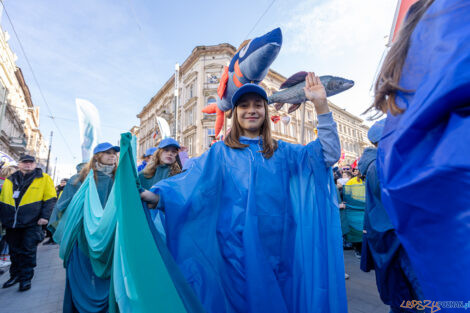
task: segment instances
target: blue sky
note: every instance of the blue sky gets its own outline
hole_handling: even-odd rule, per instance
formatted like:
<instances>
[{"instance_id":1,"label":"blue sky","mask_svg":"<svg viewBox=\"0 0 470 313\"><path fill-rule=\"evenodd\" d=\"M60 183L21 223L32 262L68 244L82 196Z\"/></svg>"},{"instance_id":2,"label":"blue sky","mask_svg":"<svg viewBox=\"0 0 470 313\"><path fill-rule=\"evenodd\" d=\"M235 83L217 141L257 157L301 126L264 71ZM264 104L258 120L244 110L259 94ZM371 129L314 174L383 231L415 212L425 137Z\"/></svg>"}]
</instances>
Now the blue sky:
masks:
<instances>
[{"instance_id":1,"label":"blue sky","mask_svg":"<svg viewBox=\"0 0 470 313\"><path fill-rule=\"evenodd\" d=\"M139 123L136 115L171 75L176 62L182 63L195 46L216 44L226 42L238 47L267 7L271 4L272 0L246 1L198 1L96 0L55 1L49 0L4 0L4 4L12 20L44 94L59 127L66 138L67 144L54 127L15 37L4 12L1 21L2 28L11 34L9 44L18 57L17 63L22 69L33 97L33 103L41 108L41 130L45 136L54 131L52 159L57 158L64 175L81 159L75 98L88 99L100 110L102 141L117 142L120 133ZM283 47L272 68L287 77L300 70L312 70L320 74L339 75L356 81L356 87L342 94L332 97L331 101L353 113L360 114L370 103L369 89L389 32L396 2L388 0L337 0L309 1L277 0L248 37L258 36L278 26L283 30Z\"/></svg>"}]
</instances>

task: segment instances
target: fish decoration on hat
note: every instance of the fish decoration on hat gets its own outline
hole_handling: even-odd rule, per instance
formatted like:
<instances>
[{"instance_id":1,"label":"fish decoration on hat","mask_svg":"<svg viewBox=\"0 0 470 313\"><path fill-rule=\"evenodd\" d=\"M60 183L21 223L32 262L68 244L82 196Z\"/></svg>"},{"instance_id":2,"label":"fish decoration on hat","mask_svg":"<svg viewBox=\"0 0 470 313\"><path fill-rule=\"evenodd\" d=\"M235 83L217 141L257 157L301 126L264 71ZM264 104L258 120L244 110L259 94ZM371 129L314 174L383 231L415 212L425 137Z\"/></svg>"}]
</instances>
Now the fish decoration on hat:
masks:
<instances>
[{"instance_id":1,"label":"fish decoration on hat","mask_svg":"<svg viewBox=\"0 0 470 313\"><path fill-rule=\"evenodd\" d=\"M271 65L278 55L282 44L282 33L279 27L264 35L242 43L232 59L228 67L225 67L220 82L217 92L218 94L217 105L220 110L224 112L233 109L231 100L234 93L242 86L247 83L253 83L258 84L264 79L268 72Z\"/></svg>"}]
</instances>

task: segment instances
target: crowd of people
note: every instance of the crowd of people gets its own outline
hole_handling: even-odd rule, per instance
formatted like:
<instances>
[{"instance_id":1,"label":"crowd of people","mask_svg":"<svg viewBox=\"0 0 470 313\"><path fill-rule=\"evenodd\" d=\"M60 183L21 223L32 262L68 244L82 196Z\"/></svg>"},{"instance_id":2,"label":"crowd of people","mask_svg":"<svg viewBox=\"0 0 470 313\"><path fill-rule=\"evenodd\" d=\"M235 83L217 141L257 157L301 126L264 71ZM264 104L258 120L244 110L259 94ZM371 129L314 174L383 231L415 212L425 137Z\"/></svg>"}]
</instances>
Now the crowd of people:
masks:
<instances>
[{"instance_id":1,"label":"crowd of people","mask_svg":"<svg viewBox=\"0 0 470 313\"><path fill-rule=\"evenodd\" d=\"M363 271L374 271L381 300L394 312L416 312L414 307L403 307L404 301L467 299L470 274L468 250L468 192L470 185L470 165L462 151L468 151L470 87L470 5L457 1L421 0L411 7L399 37L386 58L375 88L375 101L370 110L388 116L374 123L368 133L371 146L364 151L357 165L337 166L341 151L336 125L329 110L324 86L314 73L308 73L304 90L306 96L314 105L318 118L318 139L305 145L295 145L272 139L267 93L261 86L251 83L243 84L231 98L232 128L223 141L216 142L202 155L188 160L187 150L172 138L166 138L146 151L138 168L137 186L142 200L150 210L176 264L207 312L346 312L347 308L343 249L353 249ZM90 160L77 166L77 174L64 181L55 189L49 176L36 167L34 158L27 155L20 158L17 169L1 172L3 183L0 199L0 218L6 234L0 243L0 251L4 256L7 242L11 259L10 278L2 287L7 288L19 282L21 291L30 289L34 270L37 244L42 240L42 227L48 224L49 244L69 205L91 172L103 208L112 190L121 148L106 142L97 145ZM80 230L66 261L66 280L63 312L108 312L111 279L97 275L83 246L85 234ZM431 249L438 229L442 252ZM451 198L439 188L463 192ZM446 188L439 183L442 177L447 177ZM446 153L453 153L457 161L450 159ZM422 36L432 38L423 42ZM454 38L447 46L447 38Z\"/></svg>"}]
</instances>

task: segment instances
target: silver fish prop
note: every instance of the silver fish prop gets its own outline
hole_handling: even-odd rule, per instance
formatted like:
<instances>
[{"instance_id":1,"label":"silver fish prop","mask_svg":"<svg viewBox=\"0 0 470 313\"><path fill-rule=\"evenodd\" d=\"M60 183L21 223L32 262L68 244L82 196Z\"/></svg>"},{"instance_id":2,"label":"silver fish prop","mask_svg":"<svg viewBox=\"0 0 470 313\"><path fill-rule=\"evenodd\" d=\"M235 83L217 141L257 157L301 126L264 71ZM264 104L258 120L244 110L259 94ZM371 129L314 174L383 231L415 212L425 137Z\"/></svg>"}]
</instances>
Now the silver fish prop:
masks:
<instances>
[{"instance_id":1,"label":"silver fish prop","mask_svg":"<svg viewBox=\"0 0 470 313\"><path fill-rule=\"evenodd\" d=\"M280 110L285 103L293 104L288 108L288 113L291 113L298 109L303 102L307 101L304 90L305 84L305 79L308 73L303 71L295 74L290 77L280 86L281 90L268 97L268 104L274 104L275 110ZM334 76L326 75L324 76L320 76L320 80L325 88L327 96L328 97L335 95L349 89L354 86L354 81Z\"/></svg>"}]
</instances>

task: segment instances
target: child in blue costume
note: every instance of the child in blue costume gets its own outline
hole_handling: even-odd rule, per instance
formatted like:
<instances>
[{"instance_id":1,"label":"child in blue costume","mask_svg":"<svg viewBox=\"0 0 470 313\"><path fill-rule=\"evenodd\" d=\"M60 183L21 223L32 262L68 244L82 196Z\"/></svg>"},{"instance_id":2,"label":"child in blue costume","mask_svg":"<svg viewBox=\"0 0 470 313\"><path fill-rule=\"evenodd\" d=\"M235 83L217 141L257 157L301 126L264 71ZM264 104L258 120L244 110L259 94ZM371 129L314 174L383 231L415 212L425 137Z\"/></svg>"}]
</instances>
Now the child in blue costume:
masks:
<instances>
[{"instance_id":1,"label":"child in blue costume","mask_svg":"<svg viewBox=\"0 0 470 313\"><path fill-rule=\"evenodd\" d=\"M165 211L166 220L167 244L183 274L198 296L208 313L238 312L277 313L298 312L347 312L340 222L331 167L340 157L340 146L336 126L328 107L325 90L318 77L309 72L305 92L308 99L314 103L318 116L318 139L305 146L272 140L266 92L256 84L245 84L231 97L234 107L232 128L225 141L214 144L211 149L195 160L186 172L159 182L148 192L141 193L142 199Z\"/></svg>"},{"instance_id":2,"label":"child in blue costume","mask_svg":"<svg viewBox=\"0 0 470 313\"><path fill-rule=\"evenodd\" d=\"M64 297L63 312L68 313L77 312L84 313L92 312L96 313L107 312L108 308L110 281L109 279L102 279L94 274L90 261L85 252L80 249L80 240L85 241L83 231L67 261L66 270L66 288ZM101 143L95 147L93 156L89 163L83 167L80 173L72 177L64 189L63 194L55 209L63 213L87 176L92 168L95 175L95 180L101 204L104 208L112 188L114 180L114 175L117 163L117 154L120 150L120 148L109 143Z\"/></svg>"},{"instance_id":3,"label":"child in blue costume","mask_svg":"<svg viewBox=\"0 0 470 313\"><path fill-rule=\"evenodd\" d=\"M425 299L466 302L470 297L469 283L470 279L470 124L470 2L459 0L427 0L417 2L410 10L399 37L386 58L377 83L374 107L381 112L388 113L382 137L378 148L377 167L382 188L382 201L399 238L405 249L416 272Z\"/></svg>"},{"instance_id":4,"label":"child in blue costume","mask_svg":"<svg viewBox=\"0 0 470 313\"><path fill-rule=\"evenodd\" d=\"M410 312L400 307L403 301L423 300L420 287L409 259L395 232L394 228L382 203L380 182L378 178L376 161L377 155L377 146L381 138L385 120L380 120L369 129L368 138L375 147L366 148L358 164L359 171L365 175L366 195L366 206L364 218L364 231L361 262L361 269L366 272L373 269L375 272L377 287L382 301L391 307L391 312Z\"/></svg>"}]
</instances>

